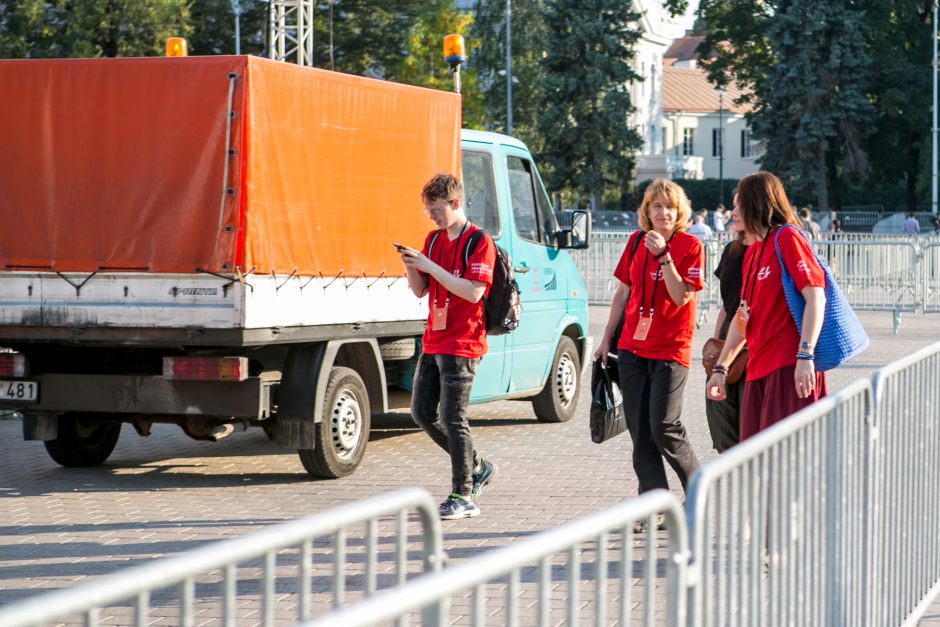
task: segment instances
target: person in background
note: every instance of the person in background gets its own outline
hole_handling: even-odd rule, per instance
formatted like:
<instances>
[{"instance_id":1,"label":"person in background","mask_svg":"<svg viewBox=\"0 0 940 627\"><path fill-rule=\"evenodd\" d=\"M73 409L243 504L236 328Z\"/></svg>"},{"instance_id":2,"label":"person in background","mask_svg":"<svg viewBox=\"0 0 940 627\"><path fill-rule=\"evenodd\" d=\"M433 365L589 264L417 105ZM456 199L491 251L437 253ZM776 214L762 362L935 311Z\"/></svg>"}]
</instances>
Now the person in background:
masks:
<instances>
[{"instance_id":1,"label":"person in background","mask_svg":"<svg viewBox=\"0 0 940 627\"><path fill-rule=\"evenodd\" d=\"M903 225L903 233L909 235L918 235L920 232L920 227L918 222L913 212L909 212L905 221Z\"/></svg>"},{"instance_id":2,"label":"person in background","mask_svg":"<svg viewBox=\"0 0 940 627\"><path fill-rule=\"evenodd\" d=\"M713 229L716 234L720 234L726 231L726 226L731 216L727 212L725 207L723 204L719 204L716 209L713 215Z\"/></svg>"},{"instance_id":3,"label":"person in background","mask_svg":"<svg viewBox=\"0 0 940 627\"><path fill-rule=\"evenodd\" d=\"M841 222L836 211L832 211L830 214L829 224L827 229L830 234L834 233L838 233L842 232Z\"/></svg>"},{"instance_id":4,"label":"person in background","mask_svg":"<svg viewBox=\"0 0 940 627\"><path fill-rule=\"evenodd\" d=\"M800 223L802 229L811 240L818 240L820 236L820 228L812 218L811 210L807 207L804 207L799 211Z\"/></svg>"},{"instance_id":5,"label":"person in background","mask_svg":"<svg viewBox=\"0 0 940 627\"><path fill-rule=\"evenodd\" d=\"M934 231L940 233L940 214L935 214L932 219L932 223L933 225Z\"/></svg>"},{"instance_id":6,"label":"person in background","mask_svg":"<svg viewBox=\"0 0 940 627\"><path fill-rule=\"evenodd\" d=\"M693 235L704 241L713 238L714 235L711 228L705 223L705 218L700 214L696 214L692 220L692 225L688 228L687 232L689 235Z\"/></svg>"},{"instance_id":7,"label":"person in background","mask_svg":"<svg viewBox=\"0 0 940 627\"><path fill-rule=\"evenodd\" d=\"M495 245L489 237L482 237L464 267L459 257L467 238L478 228L469 221L461 204L463 188L459 180L451 174L439 174L426 183L422 191L425 212L439 229L428 234L422 251L396 244L406 269L409 287L418 298L428 295L429 314L413 381L411 410L413 419L451 458L452 481L451 494L439 505L439 516L445 520L478 516L481 512L476 502L483 488L496 472L496 465L477 454L472 441L467 414L470 391L480 359L487 351L483 298L492 282L496 253Z\"/></svg>"},{"instance_id":8,"label":"person in background","mask_svg":"<svg viewBox=\"0 0 940 627\"><path fill-rule=\"evenodd\" d=\"M743 238L748 247L744 257L740 302L723 349L706 387L707 398L722 400L726 398L725 376L729 365L746 340L748 349L747 373L742 407L740 437L742 441L812 403L826 394L825 374L815 371L814 350L822 326L826 300L824 291L825 275L809 243L793 228L780 228L787 224L799 226L782 185L776 175L761 170L741 179L736 190L732 217L743 225ZM785 299L775 241L777 231L780 254L787 271L806 302L802 323L802 332L798 331Z\"/></svg>"},{"instance_id":9,"label":"person in background","mask_svg":"<svg viewBox=\"0 0 940 627\"><path fill-rule=\"evenodd\" d=\"M633 442L633 466L639 480L640 493L668 486L663 457L674 469L685 491L698 462L681 419L683 392L691 361L691 346L695 323L696 292L702 289L703 246L699 240L685 232L691 212L690 204L682 188L672 181L656 179L647 188L637 215L641 229L630 237L614 272L618 285L613 297L605 330L594 356L606 364L610 343L616 341L618 371L624 395L624 407L627 425ZM624 323L619 337L613 337L622 316Z\"/></svg>"},{"instance_id":10,"label":"person in background","mask_svg":"<svg viewBox=\"0 0 940 627\"><path fill-rule=\"evenodd\" d=\"M740 219L736 220L732 219L728 225L728 230L739 235L725 246L713 275L719 280L721 303L718 313L713 337L722 341L726 340L729 329L739 305L740 297L744 255L747 249L742 232L743 224ZM726 385L726 396L721 400L706 398L706 419L714 447L720 454L739 442L740 420L746 376L742 375L735 383Z\"/></svg>"}]
</instances>

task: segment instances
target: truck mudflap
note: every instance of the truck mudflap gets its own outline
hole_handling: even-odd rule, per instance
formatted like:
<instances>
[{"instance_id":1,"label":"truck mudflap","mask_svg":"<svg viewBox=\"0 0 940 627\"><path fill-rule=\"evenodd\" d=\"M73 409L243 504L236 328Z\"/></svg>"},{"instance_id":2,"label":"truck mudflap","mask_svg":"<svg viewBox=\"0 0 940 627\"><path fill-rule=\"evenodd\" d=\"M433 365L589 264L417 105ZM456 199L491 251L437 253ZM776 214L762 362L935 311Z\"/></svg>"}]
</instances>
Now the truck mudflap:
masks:
<instances>
[{"instance_id":1,"label":"truck mudflap","mask_svg":"<svg viewBox=\"0 0 940 627\"><path fill-rule=\"evenodd\" d=\"M29 411L38 413L79 412L114 414L193 415L236 417L258 420L271 417L272 409L270 390L280 379L279 373L264 373L258 377L250 377L243 381L176 381L157 376L119 375L47 374L35 377L39 384L40 402L29 406Z\"/></svg>"}]
</instances>

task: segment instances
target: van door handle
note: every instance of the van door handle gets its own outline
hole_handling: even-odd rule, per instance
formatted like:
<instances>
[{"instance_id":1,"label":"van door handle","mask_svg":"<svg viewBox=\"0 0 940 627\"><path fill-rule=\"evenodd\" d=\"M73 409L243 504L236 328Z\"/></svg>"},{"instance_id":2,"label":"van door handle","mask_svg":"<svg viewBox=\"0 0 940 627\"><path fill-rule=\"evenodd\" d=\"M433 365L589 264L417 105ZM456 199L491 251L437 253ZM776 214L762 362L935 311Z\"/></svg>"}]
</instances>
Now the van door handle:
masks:
<instances>
[{"instance_id":1,"label":"van door handle","mask_svg":"<svg viewBox=\"0 0 940 627\"><path fill-rule=\"evenodd\" d=\"M527 266L522 265L522 266L518 265L514 267L514 272L517 273L522 274L526 273L530 271L530 268Z\"/></svg>"}]
</instances>

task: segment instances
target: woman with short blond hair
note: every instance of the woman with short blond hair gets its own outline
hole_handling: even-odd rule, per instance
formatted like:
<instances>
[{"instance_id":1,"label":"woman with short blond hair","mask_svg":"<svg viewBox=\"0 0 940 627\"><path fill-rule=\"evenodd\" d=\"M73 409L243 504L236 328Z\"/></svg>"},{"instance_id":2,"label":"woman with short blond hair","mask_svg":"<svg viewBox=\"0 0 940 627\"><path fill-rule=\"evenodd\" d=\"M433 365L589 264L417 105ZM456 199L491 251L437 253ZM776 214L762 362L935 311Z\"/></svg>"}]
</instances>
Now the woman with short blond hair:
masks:
<instances>
[{"instance_id":1,"label":"woman with short blond hair","mask_svg":"<svg viewBox=\"0 0 940 627\"><path fill-rule=\"evenodd\" d=\"M639 230L630 237L614 272L619 284L613 297L607 325L594 357L606 363L611 340L616 342L618 372L623 390L626 421L634 444L633 464L639 480L641 492L668 487L663 458L671 465L685 490L698 462L680 418L683 391L691 361L691 346L695 323L695 293L703 288L703 248L699 239L685 232L691 213L691 206L683 189L672 181L657 179L648 186L638 213ZM624 320L622 333L615 338L615 331L622 316Z\"/></svg>"}]
</instances>

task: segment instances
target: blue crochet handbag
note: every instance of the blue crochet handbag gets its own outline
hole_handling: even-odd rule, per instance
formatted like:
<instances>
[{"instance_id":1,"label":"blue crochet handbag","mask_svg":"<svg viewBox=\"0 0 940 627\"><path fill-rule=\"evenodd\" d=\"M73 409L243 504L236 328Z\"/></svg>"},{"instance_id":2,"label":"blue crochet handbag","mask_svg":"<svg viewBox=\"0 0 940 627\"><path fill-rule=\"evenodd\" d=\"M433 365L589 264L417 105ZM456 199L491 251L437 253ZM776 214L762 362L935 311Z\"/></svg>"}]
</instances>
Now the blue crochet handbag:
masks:
<instances>
[{"instance_id":1,"label":"blue crochet handbag","mask_svg":"<svg viewBox=\"0 0 940 627\"><path fill-rule=\"evenodd\" d=\"M835 280L828 266L809 245L825 274L825 294L826 302L822 328L815 347L815 369L822 372L830 370L842 364L865 350L869 344L869 339L858 319ZM801 232L791 225L785 225L778 230L774 237L774 243L781 270L781 276L784 295L796 327L801 332L803 314L805 307L805 299L797 289L783 262L778 243L778 237L784 228L792 228L801 237L805 238Z\"/></svg>"}]
</instances>

